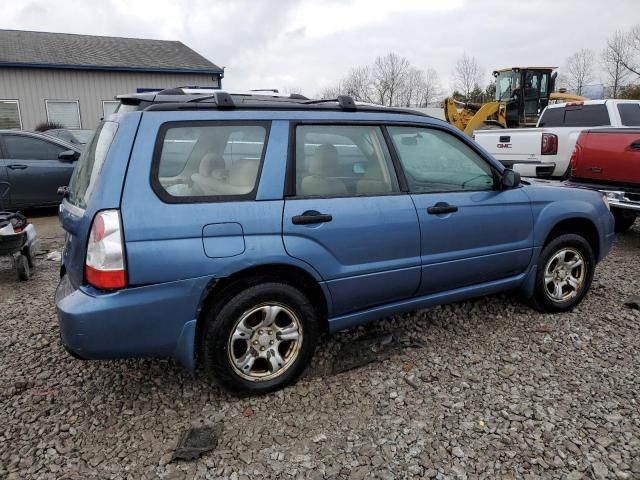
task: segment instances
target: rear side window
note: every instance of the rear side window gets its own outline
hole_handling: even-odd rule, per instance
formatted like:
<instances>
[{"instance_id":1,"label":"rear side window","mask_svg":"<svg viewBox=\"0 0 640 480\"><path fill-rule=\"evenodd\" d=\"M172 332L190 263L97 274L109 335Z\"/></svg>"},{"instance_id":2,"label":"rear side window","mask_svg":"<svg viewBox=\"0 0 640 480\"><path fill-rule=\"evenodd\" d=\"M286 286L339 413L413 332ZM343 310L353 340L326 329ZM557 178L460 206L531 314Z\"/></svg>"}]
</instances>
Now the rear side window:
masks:
<instances>
[{"instance_id":1,"label":"rear side window","mask_svg":"<svg viewBox=\"0 0 640 480\"><path fill-rule=\"evenodd\" d=\"M174 202L205 201L209 199L244 199L254 197L259 173L268 135L268 123L173 122L164 125L161 129L157 140L152 175L152 183L157 194L165 201Z\"/></svg>"},{"instance_id":2,"label":"rear side window","mask_svg":"<svg viewBox=\"0 0 640 480\"><path fill-rule=\"evenodd\" d=\"M640 104L636 103L624 103L617 106L621 119L622 125L627 126L632 126L636 127L640 126Z\"/></svg>"},{"instance_id":3,"label":"rear side window","mask_svg":"<svg viewBox=\"0 0 640 480\"><path fill-rule=\"evenodd\" d=\"M610 125L609 115L605 104L594 104L592 105L579 105L556 108L547 108L540 120L539 127L585 126L583 127L606 126Z\"/></svg>"},{"instance_id":4,"label":"rear side window","mask_svg":"<svg viewBox=\"0 0 640 480\"><path fill-rule=\"evenodd\" d=\"M399 188L392 162L380 126L359 125L301 125L296 128L296 149L295 160L296 194L302 196L317 196L326 197L388 194L398 192Z\"/></svg>"},{"instance_id":5,"label":"rear side window","mask_svg":"<svg viewBox=\"0 0 640 480\"><path fill-rule=\"evenodd\" d=\"M74 170L69 187L68 201L81 208L86 208L86 204L94 189L96 180L100 173L106 157L118 127L118 124L114 122L103 122L96 131L91 141L86 147L80 157Z\"/></svg>"}]
</instances>

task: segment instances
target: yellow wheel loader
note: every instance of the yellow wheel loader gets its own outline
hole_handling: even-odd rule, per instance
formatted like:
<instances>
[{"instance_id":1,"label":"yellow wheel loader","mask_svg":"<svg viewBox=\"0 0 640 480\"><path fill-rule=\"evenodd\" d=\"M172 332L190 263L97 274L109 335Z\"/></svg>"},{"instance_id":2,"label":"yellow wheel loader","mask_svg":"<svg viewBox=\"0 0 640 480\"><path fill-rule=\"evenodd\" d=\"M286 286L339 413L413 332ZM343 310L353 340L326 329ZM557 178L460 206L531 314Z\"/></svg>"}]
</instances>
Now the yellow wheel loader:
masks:
<instances>
[{"instance_id":1,"label":"yellow wheel loader","mask_svg":"<svg viewBox=\"0 0 640 480\"><path fill-rule=\"evenodd\" d=\"M475 130L482 129L530 127L535 126L542 111L551 102L574 101L584 101L584 97L562 92L553 92L557 75L554 71L556 67L514 67L514 68L498 70L493 72L496 85L495 100L484 104L459 102L450 97L444 99L444 114L447 121L467 134L471 136Z\"/></svg>"}]
</instances>

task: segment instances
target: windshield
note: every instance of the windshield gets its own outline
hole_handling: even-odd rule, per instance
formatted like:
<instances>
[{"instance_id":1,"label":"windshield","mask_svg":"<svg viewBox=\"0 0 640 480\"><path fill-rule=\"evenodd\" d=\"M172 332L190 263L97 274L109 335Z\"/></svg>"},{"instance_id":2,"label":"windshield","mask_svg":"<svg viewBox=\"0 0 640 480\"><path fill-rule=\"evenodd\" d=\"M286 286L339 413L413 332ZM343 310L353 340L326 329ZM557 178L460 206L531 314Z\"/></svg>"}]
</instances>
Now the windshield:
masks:
<instances>
[{"instance_id":1,"label":"windshield","mask_svg":"<svg viewBox=\"0 0 640 480\"><path fill-rule=\"evenodd\" d=\"M496 78L496 86L495 99L498 101L503 101L512 98L514 93L520 86L520 73L512 71L499 72Z\"/></svg>"}]
</instances>

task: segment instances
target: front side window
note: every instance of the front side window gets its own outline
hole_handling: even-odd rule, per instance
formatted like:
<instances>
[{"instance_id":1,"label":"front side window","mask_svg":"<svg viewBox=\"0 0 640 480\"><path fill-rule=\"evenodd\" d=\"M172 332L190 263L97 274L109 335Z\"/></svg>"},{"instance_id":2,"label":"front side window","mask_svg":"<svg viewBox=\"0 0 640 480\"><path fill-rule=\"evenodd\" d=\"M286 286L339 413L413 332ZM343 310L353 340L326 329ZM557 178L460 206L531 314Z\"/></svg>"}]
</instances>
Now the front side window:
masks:
<instances>
[{"instance_id":1,"label":"front side window","mask_svg":"<svg viewBox=\"0 0 640 480\"><path fill-rule=\"evenodd\" d=\"M60 153L66 150L65 148L50 142L40 139L22 135L5 135L5 144L9 158L19 160L57 160Z\"/></svg>"},{"instance_id":2,"label":"front side window","mask_svg":"<svg viewBox=\"0 0 640 480\"><path fill-rule=\"evenodd\" d=\"M0 100L0 129L22 129L20 110L18 100Z\"/></svg>"},{"instance_id":3,"label":"front side window","mask_svg":"<svg viewBox=\"0 0 640 480\"><path fill-rule=\"evenodd\" d=\"M494 177L490 165L478 154L461 140L447 132L441 130L415 127L403 127L391 126L388 130L398 154L407 178L409 188L412 193L425 193L472 190L491 190L494 186Z\"/></svg>"},{"instance_id":4,"label":"front side window","mask_svg":"<svg viewBox=\"0 0 640 480\"><path fill-rule=\"evenodd\" d=\"M46 105L47 117L48 122L59 124L66 128L77 129L81 128L81 124L79 106L79 102L74 100L69 101L57 100L45 100Z\"/></svg>"},{"instance_id":5,"label":"front side window","mask_svg":"<svg viewBox=\"0 0 640 480\"><path fill-rule=\"evenodd\" d=\"M394 193L400 191L389 153L380 126L356 125L299 125L296 129L295 162L296 194L300 196L320 196L324 197L339 196L372 195Z\"/></svg>"},{"instance_id":6,"label":"front side window","mask_svg":"<svg viewBox=\"0 0 640 480\"><path fill-rule=\"evenodd\" d=\"M256 190L259 170L265 147L268 130L266 125L244 124L217 124L216 123L167 124L161 131L156 153L154 172L154 184L159 187L161 196L168 200L182 197L183 202L189 198L224 197L241 197L253 194Z\"/></svg>"}]
</instances>

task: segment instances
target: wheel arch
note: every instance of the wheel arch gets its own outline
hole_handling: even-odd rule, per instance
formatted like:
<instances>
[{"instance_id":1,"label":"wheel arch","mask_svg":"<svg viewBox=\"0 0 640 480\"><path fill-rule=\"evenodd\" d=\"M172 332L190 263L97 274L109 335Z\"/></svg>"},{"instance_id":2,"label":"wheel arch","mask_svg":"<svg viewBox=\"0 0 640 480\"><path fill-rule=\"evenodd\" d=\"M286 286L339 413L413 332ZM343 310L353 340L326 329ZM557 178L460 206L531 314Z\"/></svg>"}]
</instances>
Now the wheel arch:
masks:
<instances>
[{"instance_id":1,"label":"wheel arch","mask_svg":"<svg viewBox=\"0 0 640 480\"><path fill-rule=\"evenodd\" d=\"M597 227L591 219L577 216L579 217L571 217L560 220L553 224L547 233L542 244L542 249L554 239L564 234L574 234L582 236L588 242L592 249L595 258L598 259L600 251L600 239Z\"/></svg>"},{"instance_id":2,"label":"wheel arch","mask_svg":"<svg viewBox=\"0 0 640 480\"><path fill-rule=\"evenodd\" d=\"M222 278L213 279L206 288L201 301L196 321L195 346L196 364L201 355L203 334L207 316L210 309L223 304L248 286L268 281L274 281L288 284L300 290L309 297L313 304L317 306L319 315L322 320L320 327L323 332L328 331L328 317L330 302L329 290L324 289L313 275L301 267L283 263L273 263L250 267L237 271L230 275Z\"/></svg>"}]
</instances>

